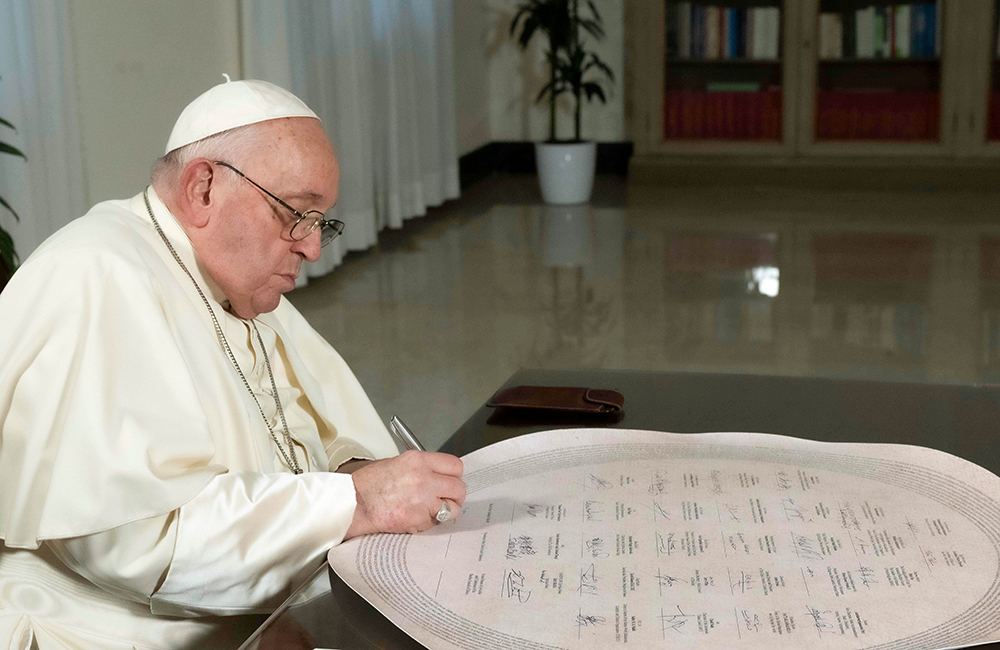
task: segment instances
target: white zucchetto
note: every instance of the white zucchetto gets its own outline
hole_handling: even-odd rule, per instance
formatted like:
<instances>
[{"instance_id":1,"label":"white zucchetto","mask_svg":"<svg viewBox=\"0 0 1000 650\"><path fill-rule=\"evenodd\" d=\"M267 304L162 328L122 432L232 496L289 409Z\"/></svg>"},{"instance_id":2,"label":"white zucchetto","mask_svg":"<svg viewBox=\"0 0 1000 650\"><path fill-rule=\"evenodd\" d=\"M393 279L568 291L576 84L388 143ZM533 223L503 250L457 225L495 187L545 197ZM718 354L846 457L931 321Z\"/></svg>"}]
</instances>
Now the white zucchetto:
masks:
<instances>
[{"instance_id":1,"label":"white zucchetto","mask_svg":"<svg viewBox=\"0 0 1000 650\"><path fill-rule=\"evenodd\" d=\"M305 103L288 91L271 83L259 80L229 81L227 76L227 81L210 88L185 107L176 121L168 140L165 153L230 129L269 120L292 117L306 117L320 119Z\"/></svg>"}]
</instances>

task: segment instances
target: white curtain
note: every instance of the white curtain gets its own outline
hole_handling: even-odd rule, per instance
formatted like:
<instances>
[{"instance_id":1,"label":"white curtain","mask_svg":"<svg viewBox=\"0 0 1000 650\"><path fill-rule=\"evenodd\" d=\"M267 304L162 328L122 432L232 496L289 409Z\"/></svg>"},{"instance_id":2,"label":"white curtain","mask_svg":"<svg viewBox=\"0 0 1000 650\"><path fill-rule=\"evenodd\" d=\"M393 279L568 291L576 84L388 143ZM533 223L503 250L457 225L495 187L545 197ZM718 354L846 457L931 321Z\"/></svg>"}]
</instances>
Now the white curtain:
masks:
<instances>
[{"instance_id":1,"label":"white curtain","mask_svg":"<svg viewBox=\"0 0 1000 650\"><path fill-rule=\"evenodd\" d=\"M68 3L64 0L0 0L0 116L14 124L16 131L0 126L0 139L20 149L28 160L0 154L0 193L21 216L20 224L4 209L0 207L0 223L13 237L17 251L22 261L48 236L73 219L82 215L86 209L79 133L77 122L77 97Z\"/></svg>"},{"instance_id":2,"label":"white curtain","mask_svg":"<svg viewBox=\"0 0 1000 650\"><path fill-rule=\"evenodd\" d=\"M457 137L453 81L452 0L241 0L244 78L259 78L284 86L302 98L321 117L335 147L341 168L339 204L329 214L346 222L344 235L327 249L319 263L308 266L305 273L314 277L329 272L348 250L361 250L374 244L382 227L399 228L405 219L426 214L427 208L459 195Z\"/></svg>"}]
</instances>

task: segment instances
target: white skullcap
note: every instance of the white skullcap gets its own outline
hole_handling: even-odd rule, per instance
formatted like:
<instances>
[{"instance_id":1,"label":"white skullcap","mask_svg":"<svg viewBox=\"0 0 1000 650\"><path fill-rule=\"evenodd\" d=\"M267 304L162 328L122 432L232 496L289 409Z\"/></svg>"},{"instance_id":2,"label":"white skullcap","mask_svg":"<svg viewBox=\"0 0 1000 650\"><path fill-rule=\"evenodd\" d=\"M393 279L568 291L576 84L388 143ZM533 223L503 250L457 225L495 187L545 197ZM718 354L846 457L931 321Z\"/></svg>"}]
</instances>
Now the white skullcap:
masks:
<instances>
[{"instance_id":1,"label":"white skullcap","mask_svg":"<svg viewBox=\"0 0 1000 650\"><path fill-rule=\"evenodd\" d=\"M228 75L225 82L214 86L191 102L180 114L169 137L165 153L230 129L269 120L292 117L306 117L320 119L304 102L286 90L268 82L257 80L229 81Z\"/></svg>"}]
</instances>

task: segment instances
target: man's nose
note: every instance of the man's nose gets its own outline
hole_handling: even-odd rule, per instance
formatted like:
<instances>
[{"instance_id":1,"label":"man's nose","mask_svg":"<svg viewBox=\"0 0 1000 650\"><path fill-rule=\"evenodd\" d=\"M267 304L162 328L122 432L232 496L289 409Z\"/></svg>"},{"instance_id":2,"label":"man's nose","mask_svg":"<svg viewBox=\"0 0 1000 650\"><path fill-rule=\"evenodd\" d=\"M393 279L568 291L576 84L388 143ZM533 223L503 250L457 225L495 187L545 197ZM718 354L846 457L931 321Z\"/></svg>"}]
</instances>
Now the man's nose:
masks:
<instances>
[{"instance_id":1,"label":"man's nose","mask_svg":"<svg viewBox=\"0 0 1000 650\"><path fill-rule=\"evenodd\" d=\"M303 239L293 242L292 251L302 255L308 262L315 262L321 257L321 229L318 228Z\"/></svg>"}]
</instances>

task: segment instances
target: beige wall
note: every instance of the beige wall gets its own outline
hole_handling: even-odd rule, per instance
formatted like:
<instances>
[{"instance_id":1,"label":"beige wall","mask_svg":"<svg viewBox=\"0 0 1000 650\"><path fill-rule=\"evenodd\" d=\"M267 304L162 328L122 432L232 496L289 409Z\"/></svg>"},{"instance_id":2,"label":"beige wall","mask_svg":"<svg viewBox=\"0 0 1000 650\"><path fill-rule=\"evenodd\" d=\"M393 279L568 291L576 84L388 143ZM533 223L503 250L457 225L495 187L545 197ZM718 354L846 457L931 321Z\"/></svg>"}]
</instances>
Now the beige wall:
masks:
<instances>
[{"instance_id":1,"label":"beige wall","mask_svg":"<svg viewBox=\"0 0 1000 650\"><path fill-rule=\"evenodd\" d=\"M222 71L239 78L238 0L72 0L71 7L79 101L78 105L87 205L106 199L131 197L145 186L151 164L162 153L170 130L181 109L201 92L222 80Z\"/></svg>"},{"instance_id":2,"label":"beige wall","mask_svg":"<svg viewBox=\"0 0 1000 650\"><path fill-rule=\"evenodd\" d=\"M458 154L463 155L493 140L490 121L490 79L489 74L490 58L487 44L491 29L489 4L484 0L454 0L454 66L456 110L458 133Z\"/></svg>"},{"instance_id":3,"label":"beige wall","mask_svg":"<svg viewBox=\"0 0 1000 650\"><path fill-rule=\"evenodd\" d=\"M221 80L221 72L240 76L239 13L237 0L71 0L72 22L79 101L79 117L87 204L134 195L145 185L151 163L161 154L175 117L191 99ZM522 54L509 36L509 25L519 0L455 0L454 14L455 92L460 156L494 140L534 140L547 138L548 117L546 108L533 102L545 79L541 42ZM617 75L608 104L592 103L584 108L583 137L606 141L624 140L623 77L623 3L619 0L595 0L605 22L607 37L596 49ZM572 117L570 102L560 103L560 136L571 135Z\"/></svg>"}]
</instances>

